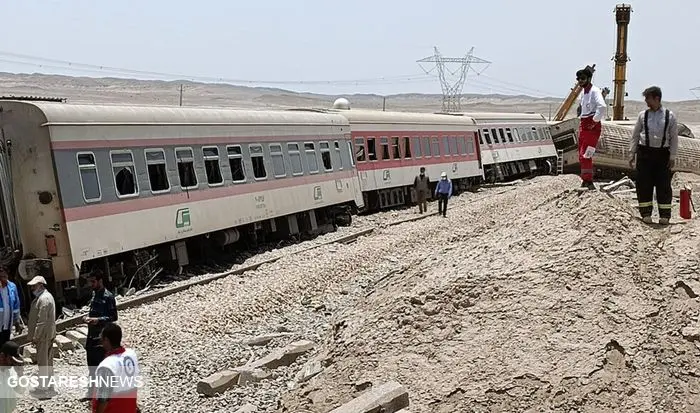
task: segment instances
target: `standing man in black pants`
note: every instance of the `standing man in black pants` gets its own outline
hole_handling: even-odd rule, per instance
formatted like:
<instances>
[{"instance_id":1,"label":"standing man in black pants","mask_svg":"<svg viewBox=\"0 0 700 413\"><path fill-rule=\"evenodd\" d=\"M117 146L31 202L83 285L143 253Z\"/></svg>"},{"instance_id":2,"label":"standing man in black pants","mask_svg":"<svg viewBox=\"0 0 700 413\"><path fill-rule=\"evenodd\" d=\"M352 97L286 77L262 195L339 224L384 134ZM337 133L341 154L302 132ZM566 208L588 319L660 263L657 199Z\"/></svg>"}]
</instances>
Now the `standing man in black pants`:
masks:
<instances>
[{"instance_id":1,"label":"standing man in black pants","mask_svg":"<svg viewBox=\"0 0 700 413\"><path fill-rule=\"evenodd\" d=\"M85 346L90 379L96 381L96 369L105 357L104 349L102 348L100 336L102 330L107 323L117 321L117 317L116 301L114 295L104 287L103 273L100 269L95 269L88 275L87 280L93 291L89 313L84 319L88 326L88 334ZM90 400L94 386L94 381L89 385L87 396L82 400Z\"/></svg>"},{"instance_id":2,"label":"standing man in black pants","mask_svg":"<svg viewBox=\"0 0 700 413\"><path fill-rule=\"evenodd\" d=\"M654 190L656 188L656 199L660 217L659 224L666 225L670 222L673 195L671 186L672 174L671 170L674 166L678 147L678 126L675 114L661 104L662 93L659 87L653 86L646 89L643 93L648 109L640 113L633 131L630 146L630 156L629 163L631 168L636 160L636 168L637 178L636 187L640 215L645 223L652 223L653 200Z\"/></svg>"}]
</instances>

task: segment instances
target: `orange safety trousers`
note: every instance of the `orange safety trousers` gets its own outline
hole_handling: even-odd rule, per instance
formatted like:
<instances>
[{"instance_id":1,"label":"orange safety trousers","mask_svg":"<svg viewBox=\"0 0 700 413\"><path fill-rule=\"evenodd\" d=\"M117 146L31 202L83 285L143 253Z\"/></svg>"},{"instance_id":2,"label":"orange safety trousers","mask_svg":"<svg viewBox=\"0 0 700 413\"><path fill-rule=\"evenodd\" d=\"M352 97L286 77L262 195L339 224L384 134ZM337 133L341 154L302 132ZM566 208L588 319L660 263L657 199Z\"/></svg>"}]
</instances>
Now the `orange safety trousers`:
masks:
<instances>
[{"instance_id":1,"label":"orange safety trousers","mask_svg":"<svg viewBox=\"0 0 700 413\"><path fill-rule=\"evenodd\" d=\"M592 182L594 176L593 161L592 157L588 159L583 156L589 146L596 147L602 130L602 124L599 122L594 122L592 117L580 119L578 149L580 168L580 176L583 181Z\"/></svg>"}]
</instances>

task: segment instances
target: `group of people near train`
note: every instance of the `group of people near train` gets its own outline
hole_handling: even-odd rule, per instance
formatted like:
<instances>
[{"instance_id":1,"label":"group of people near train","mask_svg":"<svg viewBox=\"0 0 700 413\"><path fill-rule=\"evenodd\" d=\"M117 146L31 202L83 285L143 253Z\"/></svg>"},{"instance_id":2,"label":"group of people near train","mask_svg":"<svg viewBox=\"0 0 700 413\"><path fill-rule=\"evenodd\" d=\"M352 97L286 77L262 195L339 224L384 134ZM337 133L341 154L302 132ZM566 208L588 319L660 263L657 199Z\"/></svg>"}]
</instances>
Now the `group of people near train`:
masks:
<instances>
[{"instance_id":1,"label":"group of people near train","mask_svg":"<svg viewBox=\"0 0 700 413\"><path fill-rule=\"evenodd\" d=\"M438 214L446 218L446 213L448 201L451 197L453 192L453 188L451 180L448 177L446 172L442 172L441 177L436 186L433 197L438 199ZM429 178L426 174L425 167L421 167L420 170L419 175L415 177L413 187L415 191L420 214L427 212L427 200L430 193Z\"/></svg>"},{"instance_id":2,"label":"group of people near train","mask_svg":"<svg viewBox=\"0 0 700 413\"><path fill-rule=\"evenodd\" d=\"M29 391L30 395L39 400L48 399L56 395L53 365L53 346L56 335L56 308L53 296L48 290L45 278L37 275L27 284L31 289L33 297L26 327L20 313L20 298L16 284L8 280L9 270L5 265L0 267L0 366L0 412L15 412L18 396L26 390L19 385L11 388L9 378L22 376L24 372L24 358L19 355L20 346L10 339L13 325L18 336L27 328L27 340L36 350L36 360L38 367L39 386ZM137 413L137 390L134 386L134 381L113 379L138 374L138 361L135 351L122 346L122 329L116 322L118 318L115 296L105 288L102 271L97 269L87 275L86 280L92 291L88 314L83 318L88 330L85 347L87 358L88 371L87 392L81 400L91 402L91 411L95 413L123 412L128 413Z\"/></svg>"},{"instance_id":3,"label":"group of people near train","mask_svg":"<svg viewBox=\"0 0 700 413\"><path fill-rule=\"evenodd\" d=\"M643 91L647 109L639 113L632 134L629 150L630 155L628 160L630 168L636 168L636 190L639 211L643 221L648 224L652 223L653 202L654 190L656 190L656 198L659 215L659 224L668 225L671 217L672 203L672 173L678 149L678 122L675 114L661 104L662 92L658 86L651 86ZM580 166L581 187L595 190L593 158L602 130L601 122L605 115L607 105L601 90L592 84L592 69L586 68L576 72L577 83L583 90L578 109L578 115L580 119L578 150Z\"/></svg>"}]
</instances>

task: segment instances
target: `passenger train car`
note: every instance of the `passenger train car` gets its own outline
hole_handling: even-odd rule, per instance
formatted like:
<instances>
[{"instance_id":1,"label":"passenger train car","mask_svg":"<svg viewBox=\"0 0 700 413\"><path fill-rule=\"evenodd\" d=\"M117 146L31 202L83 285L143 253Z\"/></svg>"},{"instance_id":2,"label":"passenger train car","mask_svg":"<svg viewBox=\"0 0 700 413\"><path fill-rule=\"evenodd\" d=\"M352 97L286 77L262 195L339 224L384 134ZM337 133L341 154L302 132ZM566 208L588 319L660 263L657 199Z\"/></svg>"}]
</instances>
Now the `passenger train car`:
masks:
<instances>
[{"instance_id":1,"label":"passenger train car","mask_svg":"<svg viewBox=\"0 0 700 413\"><path fill-rule=\"evenodd\" d=\"M632 132L636 122L632 121L603 121L601 136L598 142L594 159L594 165L597 177L616 178L624 174L634 178L635 170L629 166L628 160L630 156L629 149L631 142ZM563 171L569 173L578 173L580 169L578 155L578 132L579 122L578 118L572 118L561 122L551 124L550 129L556 149L563 151ZM679 121L679 138L678 153L673 172L683 172L700 173L700 141L695 138L691 130Z\"/></svg>"},{"instance_id":2,"label":"passenger train car","mask_svg":"<svg viewBox=\"0 0 700 413\"><path fill-rule=\"evenodd\" d=\"M224 246L239 240L254 241L259 234L293 234L316 231L335 224L339 215L347 222L349 208L363 208L348 121L342 115L280 111L252 111L182 108L80 105L57 103L4 101L0 103L0 129L3 143L0 176L3 193L2 236L5 245L22 251L19 272L26 281L37 273L55 281L56 300L63 301L76 292L78 275L95 267L104 268L115 286L158 257L184 266L198 246Z\"/></svg>"},{"instance_id":3,"label":"passenger train car","mask_svg":"<svg viewBox=\"0 0 700 413\"><path fill-rule=\"evenodd\" d=\"M485 179L491 182L535 174L550 174L555 172L557 163L557 155L548 126L546 118L542 114L522 113L464 113L457 115L468 116L474 120L478 133Z\"/></svg>"},{"instance_id":4,"label":"passenger train car","mask_svg":"<svg viewBox=\"0 0 700 413\"><path fill-rule=\"evenodd\" d=\"M414 202L414 193L410 190L421 167L426 167L426 173L434 187L442 172L446 172L453 184L454 192L465 189L479 182L483 176L480 154L473 120L467 116L455 117L426 113L393 112L350 109L346 99L337 99L333 109L301 109L326 113L337 113L348 119L354 144L354 153L365 205L368 212Z\"/></svg>"}]
</instances>

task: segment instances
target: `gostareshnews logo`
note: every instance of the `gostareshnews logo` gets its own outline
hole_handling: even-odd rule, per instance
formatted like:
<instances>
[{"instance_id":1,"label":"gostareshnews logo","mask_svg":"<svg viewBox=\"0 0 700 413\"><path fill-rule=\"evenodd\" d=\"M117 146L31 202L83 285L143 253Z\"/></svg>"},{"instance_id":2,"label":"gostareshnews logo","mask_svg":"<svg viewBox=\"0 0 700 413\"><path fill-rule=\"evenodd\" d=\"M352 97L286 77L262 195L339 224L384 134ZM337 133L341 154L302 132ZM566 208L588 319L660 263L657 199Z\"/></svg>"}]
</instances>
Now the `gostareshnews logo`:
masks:
<instances>
[{"instance_id":1,"label":"gostareshnews logo","mask_svg":"<svg viewBox=\"0 0 700 413\"><path fill-rule=\"evenodd\" d=\"M53 375L47 376L43 375L49 368L37 368L37 366L31 366L31 372L27 371L27 367L8 371L6 367L0 367L0 399L9 397L14 398L45 396L53 398L83 398L89 389L95 389L103 394L109 394L109 398L133 397L135 391L140 399L149 386L147 378L142 368L127 374L126 370L123 375L104 375L98 374L89 377L87 366L63 366L59 368L54 367Z\"/></svg>"}]
</instances>

